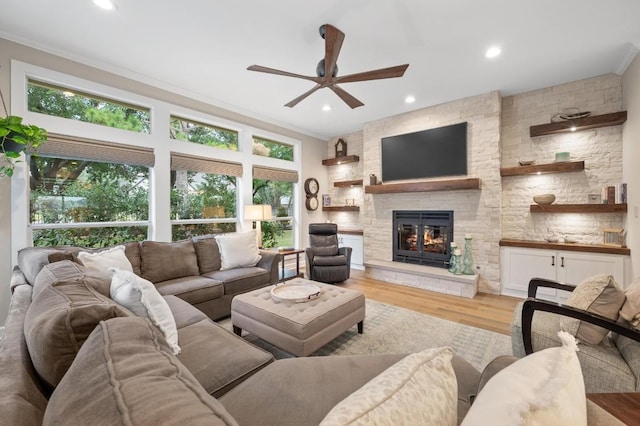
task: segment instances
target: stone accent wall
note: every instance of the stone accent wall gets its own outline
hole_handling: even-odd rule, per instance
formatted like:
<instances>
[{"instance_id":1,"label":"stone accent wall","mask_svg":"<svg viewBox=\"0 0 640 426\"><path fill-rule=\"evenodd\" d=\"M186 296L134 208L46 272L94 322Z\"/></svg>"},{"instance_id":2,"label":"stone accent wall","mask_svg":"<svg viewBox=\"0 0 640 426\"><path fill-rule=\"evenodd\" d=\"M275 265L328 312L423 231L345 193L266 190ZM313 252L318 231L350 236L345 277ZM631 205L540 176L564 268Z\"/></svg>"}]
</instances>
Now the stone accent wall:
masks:
<instances>
[{"instance_id":1,"label":"stone accent wall","mask_svg":"<svg viewBox=\"0 0 640 426\"><path fill-rule=\"evenodd\" d=\"M525 176L505 177L502 181L502 237L530 240L560 239L567 238L581 243L592 244L602 243L602 227L622 228L623 214L530 214L529 207L535 194L552 193L556 195L555 203L568 204L578 204L587 203L588 193L600 194L602 187L622 183L622 126L607 127L571 133L530 138L528 126L550 122L552 117L566 109L575 107L595 115L620 111L622 107L621 77L613 73L508 97L502 98L502 167L517 166L519 160L535 160L537 164L554 162L556 152L567 151L571 153L571 160L585 160L585 170L580 172Z\"/></svg>"},{"instance_id":2,"label":"stone accent wall","mask_svg":"<svg viewBox=\"0 0 640 426\"><path fill-rule=\"evenodd\" d=\"M381 164L380 145L381 138L464 122L468 122L468 177L479 178L483 181L481 190L469 190L388 194L365 194L361 214L361 222L364 233L365 261L375 260L392 261L392 211L401 209L408 210L454 210L454 238L462 247L465 233L473 235L473 257L480 279L478 290L483 292L500 293L499 244L501 233L501 222L500 205L501 201L500 156L500 132L501 100L498 92L492 92L364 124L363 133L363 179L367 182L371 173L381 176ZM435 152L433 158L425 161L439 161Z\"/></svg>"},{"instance_id":3,"label":"stone accent wall","mask_svg":"<svg viewBox=\"0 0 640 426\"><path fill-rule=\"evenodd\" d=\"M337 188L333 187L333 182L338 181L343 181L360 179L365 179L363 184L368 184L368 175L364 178L363 165L363 132L359 131L341 137L347 144L347 155L357 155L361 158L359 162L331 166L327 167L328 176L328 180L331 186L320 191L323 194L329 194L332 201L332 205L345 205L347 199L353 201L357 206L361 206L361 212L333 212L329 213L330 220L339 224L341 228L361 228L361 219L364 194L363 187L359 186L344 188ZM329 141L328 146L327 158L335 158L335 144L339 138L335 137ZM321 194L318 199L322 203Z\"/></svg>"}]
</instances>

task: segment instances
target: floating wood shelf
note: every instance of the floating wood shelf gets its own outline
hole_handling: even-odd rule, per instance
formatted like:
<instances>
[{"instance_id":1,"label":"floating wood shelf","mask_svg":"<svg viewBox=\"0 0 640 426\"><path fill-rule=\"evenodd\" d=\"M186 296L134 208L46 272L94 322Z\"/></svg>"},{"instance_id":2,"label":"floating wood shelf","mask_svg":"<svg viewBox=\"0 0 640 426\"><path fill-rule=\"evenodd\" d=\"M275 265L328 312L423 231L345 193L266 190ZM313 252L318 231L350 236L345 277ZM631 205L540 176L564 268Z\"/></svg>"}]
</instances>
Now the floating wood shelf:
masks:
<instances>
[{"instance_id":1,"label":"floating wood shelf","mask_svg":"<svg viewBox=\"0 0 640 426\"><path fill-rule=\"evenodd\" d=\"M481 189L481 180L478 178L466 178L464 179L456 179L433 181L426 181L405 183L387 184L365 186L365 193L377 194L392 193L417 192L450 191L450 190Z\"/></svg>"},{"instance_id":2,"label":"floating wood shelf","mask_svg":"<svg viewBox=\"0 0 640 426\"><path fill-rule=\"evenodd\" d=\"M619 125L623 124L627 119L627 111L623 111L619 112L599 115L576 119L531 126L530 127L530 136L534 137L546 135L565 133L570 133L572 127L575 127L575 131Z\"/></svg>"},{"instance_id":3,"label":"floating wood shelf","mask_svg":"<svg viewBox=\"0 0 640 426\"><path fill-rule=\"evenodd\" d=\"M360 179L358 180L340 181L334 182L333 186L339 188L343 188L357 186L362 186L364 180Z\"/></svg>"},{"instance_id":4,"label":"floating wood shelf","mask_svg":"<svg viewBox=\"0 0 640 426\"><path fill-rule=\"evenodd\" d=\"M331 212L355 212L360 210L359 206L323 206L322 210L324 211Z\"/></svg>"},{"instance_id":5,"label":"floating wood shelf","mask_svg":"<svg viewBox=\"0 0 640 426\"><path fill-rule=\"evenodd\" d=\"M501 246L519 247L528 248L541 249L560 250L582 252L602 253L609 254L630 255L630 249L625 247L617 247L605 245L593 244L563 243L554 243L543 241L534 241L510 239L501 239L498 244Z\"/></svg>"},{"instance_id":6,"label":"floating wood shelf","mask_svg":"<svg viewBox=\"0 0 640 426\"><path fill-rule=\"evenodd\" d=\"M561 162L545 164L521 166L515 167L501 168L500 173L502 177L511 176L542 174L553 173L576 172L584 170L585 161L577 161L573 162Z\"/></svg>"},{"instance_id":7,"label":"floating wood shelf","mask_svg":"<svg viewBox=\"0 0 640 426\"><path fill-rule=\"evenodd\" d=\"M337 165L341 164L345 164L359 161L359 156L355 155L349 155L347 156L339 157L322 160L322 165L329 166Z\"/></svg>"},{"instance_id":8,"label":"floating wood shelf","mask_svg":"<svg viewBox=\"0 0 640 426\"><path fill-rule=\"evenodd\" d=\"M530 213L627 213L627 204L558 204L540 205L534 204L530 206Z\"/></svg>"}]
</instances>

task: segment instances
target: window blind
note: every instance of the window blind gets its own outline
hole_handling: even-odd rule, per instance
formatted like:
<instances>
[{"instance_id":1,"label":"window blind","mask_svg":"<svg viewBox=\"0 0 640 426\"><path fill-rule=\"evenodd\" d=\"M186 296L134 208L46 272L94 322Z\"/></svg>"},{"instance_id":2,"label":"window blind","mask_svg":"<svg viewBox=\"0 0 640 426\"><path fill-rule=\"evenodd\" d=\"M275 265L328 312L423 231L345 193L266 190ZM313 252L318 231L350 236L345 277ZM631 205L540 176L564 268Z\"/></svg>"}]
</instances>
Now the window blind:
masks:
<instances>
[{"instance_id":1,"label":"window blind","mask_svg":"<svg viewBox=\"0 0 640 426\"><path fill-rule=\"evenodd\" d=\"M240 177L243 172L243 167L241 163L228 162L178 153L172 152L171 155L171 170L185 170L205 173L225 175Z\"/></svg>"},{"instance_id":2,"label":"window blind","mask_svg":"<svg viewBox=\"0 0 640 426\"><path fill-rule=\"evenodd\" d=\"M272 168L261 166L253 166L253 178L256 179L273 180L291 182L297 182L299 178L297 171L280 169Z\"/></svg>"}]
</instances>

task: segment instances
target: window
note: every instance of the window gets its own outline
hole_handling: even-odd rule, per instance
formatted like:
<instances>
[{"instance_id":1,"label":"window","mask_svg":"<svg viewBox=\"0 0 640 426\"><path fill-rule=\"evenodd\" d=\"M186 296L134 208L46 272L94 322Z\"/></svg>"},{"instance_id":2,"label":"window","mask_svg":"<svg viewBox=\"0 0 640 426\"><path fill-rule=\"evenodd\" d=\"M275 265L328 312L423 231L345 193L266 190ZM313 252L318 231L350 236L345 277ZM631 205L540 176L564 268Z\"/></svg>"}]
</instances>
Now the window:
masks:
<instances>
[{"instance_id":1,"label":"window","mask_svg":"<svg viewBox=\"0 0 640 426\"><path fill-rule=\"evenodd\" d=\"M106 126L142 133L150 133L150 113L149 109L112 100L74 90L32 80L29 79L27 89L28 107L29 111Z\"/></svg>"},{"instance_id":2,"label":"window","mask_svg":"<svg viewBox=\"0 0 640 426\"><path fill-rule=\"evenodd\" d=\"M290 161L294 161L294 147L290 145L254 136L253 139L253 146L252 150L253 154L261 156L279 159Z\"/></svg>"},{"instance_id":3,"label":"window","mask_svg":"<svg viewBox=\"0 0 640 426\"><path fill-rule=\"evenodd\" d=\"M267 204L272 206L273 217L272 221L266 221L261 223L263 247L267 248L274 247L294 247L294 216L293 212L294 202L294 184L298 179L298 172L263 167L253 166L253 204Z\"/></svg>"},{"instance_id":4,"label":"window","mask_svg":"<svg viewBox=\"0 0 640 426\"><path fill-rule=\"evenodd\" d=\"M236 151L238 150L238 132L188 120L171 115L170 130L170 135L171 139L182 140L209 146Z\"/></svg>"},{"instance_id":5,"label":"window","mask_svg":"<svg viewBox=\"0 0 640 426\"><path fill-rule=\"evenodd\" d=\"M237 176L242 175L242 165L235 163L230 163L204 158L189 156L172 152L171 161L171 199L172 239L175 241L199 235L232 232L236 232L237 216L236 206L237 202Z\"/></svg>"}]
</instances>

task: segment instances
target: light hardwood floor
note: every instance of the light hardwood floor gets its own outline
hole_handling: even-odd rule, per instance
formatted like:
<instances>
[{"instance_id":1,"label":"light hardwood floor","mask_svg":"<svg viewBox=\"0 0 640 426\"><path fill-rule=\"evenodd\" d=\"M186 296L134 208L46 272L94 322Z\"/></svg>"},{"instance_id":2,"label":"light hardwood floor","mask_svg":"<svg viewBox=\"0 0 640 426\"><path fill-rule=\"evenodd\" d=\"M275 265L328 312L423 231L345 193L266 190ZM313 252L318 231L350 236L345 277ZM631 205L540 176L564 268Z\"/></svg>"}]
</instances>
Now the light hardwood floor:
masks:
<instances>
[{"instance_id":1,"label":"light hardwood floor","mask_svg":"<svg viewBox=\"0 0 640 426\"><path fill-rule=\"evenodd\" d=\"M472 299L444 294L376 280L366 277L364 272L352 269L350 277L342 286L359 290L363 292L367 298L409 309L448 320L508 335L513 311L516 305L522 299L498 295L479 293Z\"/></svg>"}]
</instances>

